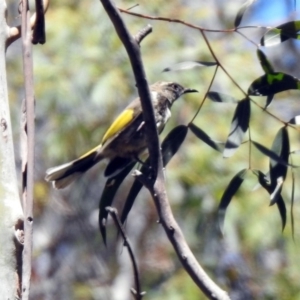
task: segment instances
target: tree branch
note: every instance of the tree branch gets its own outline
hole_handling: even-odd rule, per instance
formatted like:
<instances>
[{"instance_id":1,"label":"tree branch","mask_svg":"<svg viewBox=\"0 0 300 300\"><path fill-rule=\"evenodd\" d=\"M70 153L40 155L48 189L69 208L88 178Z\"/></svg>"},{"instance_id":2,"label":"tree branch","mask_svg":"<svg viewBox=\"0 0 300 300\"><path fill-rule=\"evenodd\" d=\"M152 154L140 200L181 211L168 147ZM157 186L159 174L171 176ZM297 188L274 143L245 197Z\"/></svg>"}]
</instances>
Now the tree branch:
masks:
<instances>
[{"instance_id":1,"label":"tree branch","mask_svg":"<svg viewBox=\"0 0 300 300\"><path fill-rule=\"evenodd\" d=\"M5 44L7 36L6 9L6 1L0 1L0 72L1 76L0 87L0 174L0 189L1 193L0 202L0 242L1 246L0 255L0 264L1 268L0 277L0 284L1 298L6 299L17 299L20 295L20 285L21 279L20 275L21 271L19 261L22 251L22 235L23 213L19 193L15 165L15 161L13 143L12 127L11 123L9 105L7 87L7 80L5 56Z\"/></svg>"},{"instance_id":2,"label":"tree branch","mask_svg":"<svg viewBox=\"0 0 300 300\"><path fill-rule=\"evenodd\" d=\"M117 8L108 0L101 0L102 3L115 28L118 35L124 45L129 56L136 81L142 106L144 118L146 123L145 127L149 151L151 165L157 175L155 180L147 178L141 173L137 173L140 179L149 190L155 202L159 217L168 237L172 244L184 268L206 296L210 299L228 300L229 298L226 292L220 289L208 276L201 267L189 248L181 231L173 216L166 193L162 162L157 131L153 111L150 95L145 73L143 69L141 56L137 42L129 33L123 21Z\"/></svg>"},{"instance_id":3,"label":"tree branch","mask_svg":"<svg viewBox=\"0 0 300 300\"><path fill-rule=\"evenodd\" d=\"M28 5L28 0L22 0L22 31L21 29L23 52L23 67L25 91L25 101L24 110L25 110L23 127L25 132L22 136L22 142L21 140L23 150L22 157L22 172L23 177L22 188L22 192L24 216L24 240L23 261L22 284L22 300L26 300L29 299L30 282L31 274L32 235L33 217L33 200L34 170L34 121L35 117L34 108L33 73L32 51L30 13Z\"/></svg>"},{"instance_id":4,"label":"tree branch","mask_svg":"<svg viewBox=\"0 0 300 300\"><path fill-rule=\"evenodd\" d=\"M112 2L108 0L100 0L103 6L111 20L119 37L123 44L128 54L135 78L141 102L145 124L145 131L147 139L147 145L149 150L150 162L153 169L153 174L155 179L158 170L162 167L161 155L159 149L159 142L152 103L148 84L142 62L139 44L137 42L134 37L130 34L125 25L118 10Z\"/></svg>"},{"instance_id":5,"label":"tree branch","mask_svg":"<svg viewBox=\"0 0 300 300\"><path fill-rule=\"evenodd\" d=\"M15 41L21 37L21 25L19 25L15 27L10 27L8 31L8 36L6 42L6 49ZM40 25L40 23L39 23L41 19L40 14L41 14L40 9L41 5L38 5L37 9L39 17L38 15L37 17L37 13L35 13L31 16L30 21L30 28L33 29L37 23L39 27ZM43 0L43 4L44 12L45 14L47 10L48 9L50 0Z\"/></svg>"},{"instance_id":6,"label":"tree branch","mask_svg":"<svg viewBox=\"0 0 300 300\"><path fill-rule=\"evenodd\" d=\"M114 221L116 226L121 234L124 241L124 246L127 247L131 262L133 267L135 283L136 289L131 289L132 294L135 299L139 300L143 299L142 298L146 293L141 291L141 288L139 275L137 266L133 251L120 220L116 209L112 207L106 207L106 209L111 216Z\"/></svg>"}]
</instances>

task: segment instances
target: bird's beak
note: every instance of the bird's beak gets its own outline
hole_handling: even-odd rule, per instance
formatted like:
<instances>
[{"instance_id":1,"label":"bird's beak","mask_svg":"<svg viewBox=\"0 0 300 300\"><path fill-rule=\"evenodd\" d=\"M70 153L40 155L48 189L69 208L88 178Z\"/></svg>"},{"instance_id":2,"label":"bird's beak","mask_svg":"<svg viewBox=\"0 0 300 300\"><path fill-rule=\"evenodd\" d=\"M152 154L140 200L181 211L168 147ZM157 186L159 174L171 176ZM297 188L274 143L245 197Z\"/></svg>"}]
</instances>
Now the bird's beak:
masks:
<instances>
[{"instance_id":1,"label":"bird's beak","mask_svg":"<svg viewBox=\"0 0 300 300\"><path fill-rule=\"evenodd\" d=\"M190 93L194 93L199 91L195 89L185 88L183 92L183 94Z\"/></svg>"}]
</instances>

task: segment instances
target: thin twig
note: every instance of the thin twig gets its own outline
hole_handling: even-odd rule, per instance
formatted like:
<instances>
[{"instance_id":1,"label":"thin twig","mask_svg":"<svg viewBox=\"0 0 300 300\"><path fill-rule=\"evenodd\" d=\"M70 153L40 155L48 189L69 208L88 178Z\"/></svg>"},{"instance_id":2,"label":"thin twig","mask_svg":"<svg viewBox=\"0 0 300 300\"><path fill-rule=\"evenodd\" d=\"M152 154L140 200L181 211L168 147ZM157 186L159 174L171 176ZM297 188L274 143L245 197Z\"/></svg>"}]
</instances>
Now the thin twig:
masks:
<instances>
[{"instance_id":1,"label":"thin twig","mask_svg":"<svg viewBox=\"0 0 300 300\"><path fill-rule=\"evenodd\" d=\"M216 77L219 65L216 66L216 67L213 75L209 85L203 98L203 100L200 104L196 112L193 117L189 123L192 123L195 119L199 113L207 98L208 93L209 93L213 83Z\"/></svg>"},{"instance_id":2,"label":"thin twig","mask_svg":"<svg viewBox=\"0 0 300 300\"><path fill-rule=\"evenodd\" d=\"M141 292L141 288L139 274L138 270L137 265L133 251L128 239L128 238L122 225L118 215L117 209L112 207L106 207L106 209L112 218L122 237L124 241L124 246L127 247L130 258L132 263L134 276L135 283L136 289L131 288L131 291L135 299L140 300L146 294L145 292Z\"/></svg>"},{"instance_id":3,"label":"thin twig","mask_svg":"<svg viewBox=\"0 0 300 300\"><path fill-rule=\"evenodd\" d=\"M195 29L202 30L209 32L235 32L236 30L235 28L231 29L224 30L214 29L209 29L201 27L202 26L195 25L179 19L175 19L164 17L158 17L135 13L131 11L124 9L118 7L118 10L123 13L146 19L154 20L159 21L165 21L175 23L179 23L191 28Z\"/></svg>"},{"instance_id":4,"label":"thin twig","mask_svg":"<svg viewBox=\"0 0 300 300\"><path fill-rule=\"evenodd\" d=\"M134 38L139 45L145 37L152 32L152 27L149 23L145 28L141 29L134 37Z\"/></svg>"}]
</instances>

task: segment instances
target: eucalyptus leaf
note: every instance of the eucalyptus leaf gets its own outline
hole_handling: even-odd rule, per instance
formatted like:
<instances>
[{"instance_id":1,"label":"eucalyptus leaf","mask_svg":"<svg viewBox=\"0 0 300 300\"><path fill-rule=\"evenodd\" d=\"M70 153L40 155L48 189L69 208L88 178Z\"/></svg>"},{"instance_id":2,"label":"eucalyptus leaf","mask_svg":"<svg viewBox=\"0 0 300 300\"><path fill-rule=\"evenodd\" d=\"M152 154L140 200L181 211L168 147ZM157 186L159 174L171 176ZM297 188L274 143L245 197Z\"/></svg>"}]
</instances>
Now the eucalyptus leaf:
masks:
<instances>
[{"instance_id":1,"label":"eucalyptus leaf","mask_svg":"<svg viewBox=\"0 0 300 300\"><path fill-rule=\"evenodd\" d=\"M300 31L300 21L292 21L280 25L267 31L262 38L260 42L262 46L266 46L267 47L277 45L291 38L300 40L298 39L300 39L299 29Z\"/></svg>"},{"instance_id":2,"label":"eucalyptus leaf","mask_svg":"<svg viewBox=\"0 0 300 300\"><path fill-rule=\"evenodd\" d=\"M279 196L276 203L279 211L282 223L282 231L284 230L286 223L286 217L287 219L286 215L287 214L286 212L286 208L285 203L281 195L279 195Z\"/></svg>"},{"instance_id":3,"label":"eucalyptus leaf","mask_svg":"<svg viewBox=\"0 0 300 300\"><path fill-rule=\"evenodd\" d=\"M219 225L222 232L226 211L232 199L232 198L236 193L240 187L244 180L247 172L247 169L242 169L244 170L239 171L232 179L228 185L221 199L218 209L218 213Z\"/></svg>"},{"instance_id":4,"label":"eucalyptus leaf","mask_svg":"<svg viewBox=\"0 0 300 300\"><path fill-rule=\"evenodd\" d=\"M253 172L258 178L258 180L262 187L271 195L272 191L271 185L269 180L267 176L262 172L259 170L253 170ZM286 209L284 201L280 193L277 197L276 203L279 211L282 223L282 230L284 230L286 223Z\"/></svg>"},{"instance_id":5,"label":"eucalyptus leaf","mask_svg":"<svg viewBox=\"0 0 300 300\"><path fill-rule=\"evenodd\" d=\"M273 95L280 92L287 90L298 90L300 87L300 83L298 79L290 75L284 73L278 72L273 73L268 73L260 77L253 82L250 86L248 90L248 95L261 96L266 96Z\"/></svg>"},{"instance_id":6,"label":"eucalyptus leaf","mask_svg":"<svg viewBox=\"0 0 300 300\"><path fill-rule=\"evenodd\" d=\"M238 103L239 101L235 98L231 96L225 94L212 91L207 93L207 97L214 102L227 103Z\"/></svg>"},{"instance_id":7,"label":"eucalyptus leaf","mask_svg":"<svg viewBox=\"0 0 300 300\"><path fill-rule=\"evenodd\" d=\"M161 147L162 149L162 153L163 165L166 166L171 159L177 152L179 148L185 139L189 127L183 125L179 125L172 130L167 136L162 143ZM141 182L137 179L135 179L126 199L122 212L121 217L121 222L123 223L125 222L130 211L133 205L136 198L143 186ZM140 170L146 177L149 173L149 164L150 162L148 158Z\"/></svg>"},{"instance_id":8,"label":"eucalyptus leaf","mask_svg":"<svg viewBox=\"0 0 300 300\"><path fill-rule=\"evenodd\" d=\"M271 189L271 205L277 202L278 197L281 193L282 187L286 177L289 157L290 151L290 144L289 139L288 132L286 127L282 127L277 133L273 142L272 147L272 152L276 154L285 164L280 163L275 159L270 158L270 167Z\"/></svg>"},{"instance_id":9,"label":"eucalyptus leaf","mask_svg":"<svg viewBox=\"0 0 300 300\"><path fill-rule=\"evenodd\" d=\"M187 61L185 62L181 62L173 65L173 66L165 68L162 72L178 71L192 69L198 67L205 67L214 66L218 64L215 62L194 61Z\"/></svg>"},{"instance_id":10,"label":"eucalyptus leaf","mask_svg":"<svg viewBox=\"0 0 300 300\"><path fill-rule=\"evenodd\" d=\"M99 202L99 226L102 237L105 245L106 245L106 222L108 214L108 213L105 208L108 206L111 206L112 203L115 195L119 187L129 173L132 169L136 162L133 162L130 164L118 174L112 177L107 180L103 191Z\"/></svg>"},{"instance_id":11,"label":"eucalyptus leaf","mask_svg":"<svg viewBox=\"0 0 300 300\"><path fill-rule=\"evenodd\" d=\"M269 61L264 53L265 52L263 52L259 49L257 49L257 55L259 59L261 66L263 69L265 73L274 73L274 71L275 71L273 67Z\"/></svg>"},{"instance_id":12,"label":"eucalyptus leaf","mask_svg":"<svg viewBox=\"0 0 300 300\"><path fill-rule=\"evenodd\" d=\"M215 150L219 152L222 152L224 147L224 143L214 141L201 129L192 123L190 123L189 126L190 130L200 139Z\"/></svg>"},{"instance_id":13,"label":"eucalyptus leaf","mask_svg":"<svg viewBox=\"0 0 300 300\"><path fill-rule=\"evenodd\" d=\"M224 151L223 152L223 157L227 158L233 155L242 142L245 134L248 129L249 125L250 117L250 100L251 99L247 98L238 103L235 112L231 125L230 132L226 142Z\"/></svg>"},{"instance_id":14,"label":"eucalyptus leaf","mask_svg":"<svg viewBox=\"0 0 300 300\"><path fill-rule=\"evenodd\" d=\"M300 125L300 115L298 115L290 119L288 123L295 125Z\"/></svg>"},{"instance_id":15,"label":"eucalyptus leaf","mask_svg":"<svg viewBox=\"0 0 300 300\"><path fill-rule=\"evenodd\" d=\"M249 7L249 6L253 4L256 0L249 0L245 2L240 8L237 14L234 22L234 26L237 27L239 26L241 22L245 12Z\"/></svg>"},{"instance_id":16,"label":"eucalyptus leaf","mask_svg":"<svg viewBox=\"0 0 300 300\"><path fill-rule=\"evenodd\" d=\"M278 155L273 151L269 149L257 142L253 141L252 140L253 145L260 151L264 154L266 155L273 160L283 165L294 167L299 167L294 165L288 163L284 160Z\"/></svg>"}]
</instances>

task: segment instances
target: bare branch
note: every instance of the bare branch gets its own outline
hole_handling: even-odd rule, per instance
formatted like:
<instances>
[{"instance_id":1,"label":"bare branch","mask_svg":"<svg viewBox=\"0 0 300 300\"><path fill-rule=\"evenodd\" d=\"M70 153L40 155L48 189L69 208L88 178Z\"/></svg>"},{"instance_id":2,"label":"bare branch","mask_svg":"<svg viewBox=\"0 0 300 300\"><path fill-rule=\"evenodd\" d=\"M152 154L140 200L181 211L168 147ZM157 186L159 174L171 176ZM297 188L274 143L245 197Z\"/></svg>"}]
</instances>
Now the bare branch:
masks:
<instances>
[{"instance_id":1,"label":"bare branch","mask_svg":"<svg viewBox=\"0 0 300 300\"><path fill-rule=\"evenodd\" d=\"M236 28L224 30L216 29L209 29L201 27L202 26L195 25L179 19L174 19L166 17L158 17L141 14L130 11L128 10L130 9L123 9L118 7L118 10L123 13L146 19L154 20L159 21L165 21L169 22L182 24L186 26L191 28L205 31L210 32L235 32L236 30Z\"/></svg>"},{"instance_id":2,"label":"bare branch","mask_svg":"<svg viewBox=\"0 0 300 300\"><path fill-rule=\"evenodd\" d=\"M160 220L183 266L194 281L209 299L229 300L229 296L214 283L203 270L190 250L180 229L174 218L169 204L165 187L165 182L161 154L159 147L159 142L153 113L153 109L147 84L146 77L143 67L140 53L139 46L134 38L129 33L116 7L108 0L100 0L115 27L116 31L125 47L130 59L137 84L142 106L144 118L146 122L145 126L148 145L151 165L154 169L154 174L158 174L156 178L147 179L142 173L137 175L149 190L155 202Z\"/></svg>"},{"instance_id":3,"label":"bare branch","mask_svg":"<svg viewBox=\"0 0 300 300\"><path fill-rule=\"evenodd\" d=\"M22 141L25 155L22 155L23 159L22 164L23 174L22 191L24 215L24 243L23 258L22 281L22 300L26 300L29 299L29 295L31 272L32 236L33 214L33 188L34 182L33 178L34 168L34 104L33 77L32 47L31 40L31 30L30 13L28 5L28 0L22 0L22 31L21 29L23 52L23 65L25 84L25 103L24 108L26 112L24 116L24 124L23 124L25 131Z\"/></svg>"},{"instance_id":4,"label":"bare branch","mask_svg":"<svg viewBox=\"0 0 300 300\"><path fill-rule=\"evenodd\" d=\"M152 27L149 23L145 28L141 29L134 37L134 38L139 45L143 39L149 34L152 32Z\"/></svg>"},{"instance_id":5,"label":"bare branch","mask_svg":"<svg viewBox=\"0 0 300 300\"><path fill-rule=\"evenodd\" d=\"M106 209L109 213L114 221L118 229L121 234L124 241L124 246L127 247L130 258L132 263L134 275L136 289L131 289L134 298L138 300L142 299L142 297L146 294L145 292L141 292L140 280L137 266L133 251L130 244L127 236L119 218L118 215L117 209L116 209L112 207L106 207Z\"/></svg>"},{"instance_id":6,"label":"bare branch","mask_svg":"<svg viewBox=\"0 0 300 300\"><path fill-rule=\"evenodd\" d=\"M135 175L145 186L150 192L155 202L159 215L159 220L164 228L167 235L175 250L180 261L187 272L202 291L209 299L228 300L230 299L227 293L218 287L210 278L199 264L186 242L183 234L173 215L165 189L161 181L157 180L154 188L148 178L138 171L135 171Z\"/></svg>"},{"instance_id":7,"label":"bare branch","mask_svg":"<svg viewBox=\"0 0 300 300\"><path fill-rule=\"evenodd\" d=\"M118 10L112 2L108 0L101 0L102 4L111 20L119 37L123 44L128 54L132 67L141 102L145 124L145 132L147 139L147 144L149 151L151 165L153 169L153 174L155 179L158 170L162 167L161 155L159 149L159 142L152 103L149 88L147 81L145 72L143 67L139 45L127 29Z\"/></svg>"},{"instance_id":8,"label":"bare branch","mask_svg":"<svg viewBox=\"0 0 300 300\"><path fill-rule=\"evenodd\" d=\"M6 49L15 41L21 37L21 25L17 25L19 26L9 28L8 36L6 42ZM34 28L36 23L37 23L37 14L35 13L31 16L30 21L30 28L32 29ZM44 13L46 13L47 9L48 9L50 0L43 0ZM39 13L40 15L40 12Z\"/></svg>"}]
</instances>

